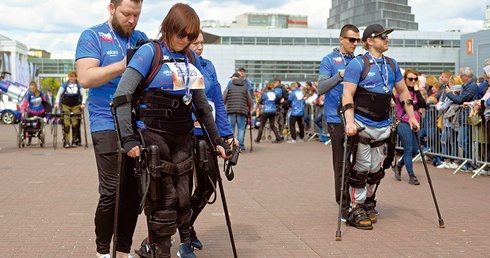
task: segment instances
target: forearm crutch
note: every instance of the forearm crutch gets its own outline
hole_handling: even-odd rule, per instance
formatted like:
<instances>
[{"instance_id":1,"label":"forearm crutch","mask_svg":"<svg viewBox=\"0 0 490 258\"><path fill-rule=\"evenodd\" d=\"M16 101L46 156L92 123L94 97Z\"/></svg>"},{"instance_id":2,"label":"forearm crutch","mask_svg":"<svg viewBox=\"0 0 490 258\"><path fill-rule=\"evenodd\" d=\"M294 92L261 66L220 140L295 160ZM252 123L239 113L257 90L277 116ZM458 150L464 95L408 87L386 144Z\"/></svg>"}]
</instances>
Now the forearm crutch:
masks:
<instances>
[{"instance_id":1,"label":"forearm crutch","mask_svg":"<svg viewBox=\"0 0 490 258\"><path fill-rule=\"evenodd\" d=\"M346 163L348 152L347 153L348 147L348 137L346 132L345 131L345 118L343 113L343 111L341 115L343 126L344 124L344 139L343 146L344 150L343 150L342 171L341 181L340 196L338 212L338 219L336 235L336 241L341 241L341 228L342 206L344 193L345 181Z\"/></svg>"},{"instance_id":2,"label":"forearm crutch","mask_svg":"<svg viewBox=\"0 0 490 258\"><path fill-rule=\"evenodd\" d=\"M429 171L426 162L422 162L426 173L427 178L431 191L431 192L435 206L437 212L439 225L440 228L445 228L444 222L441 216L437 201L433 187ZM415 138L418 146L419 152L421 155L422 160L425 161L425 155L421 146L419 136L418 138L418 133L414 130L418 129L415 126L413 133Z\"/></svg>"},{"instance_id":3,"label":"forearm crutch","mask_svg":"<svg viewBox=\"0 0 490 258\"><path fill-rule=\"evenodd\" d=\"M248 116L250 123L249 122L250 126L249 130L250 140L250 152L253 152L253 143L252 128L253 128L252 123L252 116L250 112L249 111L249 116Z\"/></svg>"}]
</instances>

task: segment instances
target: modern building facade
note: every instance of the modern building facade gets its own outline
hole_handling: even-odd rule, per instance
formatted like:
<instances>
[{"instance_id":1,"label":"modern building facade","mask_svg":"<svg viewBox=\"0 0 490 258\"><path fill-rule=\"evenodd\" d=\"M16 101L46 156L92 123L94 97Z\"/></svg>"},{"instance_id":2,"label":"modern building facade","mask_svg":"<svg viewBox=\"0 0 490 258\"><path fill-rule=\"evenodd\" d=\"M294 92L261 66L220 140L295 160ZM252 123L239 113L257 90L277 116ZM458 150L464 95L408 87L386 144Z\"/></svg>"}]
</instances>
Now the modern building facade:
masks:
<instances>
[{"instance_id":1,"label":"modern building facade","mask_svg":"<svg viewBox=\"0 0 490 258\"><path fill-rule=\"evenodd\" d=\"M418 30L418 23L415 22L415 16L411 12L411 8L408 4L408 0L332 0L332 5L327 22L327 29L339 29L346 24L354 24L359 27L366 27L372 24L380 24L386 28L393 28L399 30Z\"/></svg>"},{"instance_id":2,"label":"modern building facade","mask_svg":"<svg viewBox=\"0 0 490 258\"><path fill-rule=\"evenodd\" d=\"M230 76L240 67L247 69L247 77L260 88L264 82L277 78L287 82L294 81L317 81L320 63L323 57L339 45L339 29L273 29L241 28L204 28L204 34L205 48L203 56L214 62L221 84L226 86ZM395 30L390 36L389 49L385 54L394 58L399 62L401 66L406 68L410 67L427 74L439 74L444 70L455 71L459 66L460 40L461 32L434 32L400 31ZM360 44L357 49L355 54L361 54L365 51Z\"/></svg>"},{"instance_id":3,"label":"modern building facade","mask_svg":"<svg viewBox=\"0 0 490 258\"><path fill-rule=\"evenodd\" d=\"M468 67L472 68L475 76L478 77L482 76L483 72L483 65L485 60L490 58L490 30L483 30L475 32L466 34L461 36L461 45L462 43L460 54L460 67Z\"/></svg>"}]
</instances>

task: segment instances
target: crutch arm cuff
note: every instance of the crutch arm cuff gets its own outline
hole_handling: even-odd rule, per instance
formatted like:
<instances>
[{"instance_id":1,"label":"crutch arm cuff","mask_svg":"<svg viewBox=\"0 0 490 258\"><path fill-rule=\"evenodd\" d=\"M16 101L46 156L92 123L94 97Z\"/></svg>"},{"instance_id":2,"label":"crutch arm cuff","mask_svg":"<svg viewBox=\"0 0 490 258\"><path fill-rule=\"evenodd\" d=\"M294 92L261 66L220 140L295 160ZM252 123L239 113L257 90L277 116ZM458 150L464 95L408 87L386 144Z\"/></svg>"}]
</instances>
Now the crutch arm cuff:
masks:
<instances>
[{"instance_id":1,"label":"crutch arm cuff","mask_svg":"<svg viewBox=\"0 0 490 258\"><path fill-rule=\"evenodd\" d=\"M352 103L348 103L342 106L342 111L345 112L347 110L352 108L352 109L354 108L354 104Z\"/></svg>"}]
</instances>

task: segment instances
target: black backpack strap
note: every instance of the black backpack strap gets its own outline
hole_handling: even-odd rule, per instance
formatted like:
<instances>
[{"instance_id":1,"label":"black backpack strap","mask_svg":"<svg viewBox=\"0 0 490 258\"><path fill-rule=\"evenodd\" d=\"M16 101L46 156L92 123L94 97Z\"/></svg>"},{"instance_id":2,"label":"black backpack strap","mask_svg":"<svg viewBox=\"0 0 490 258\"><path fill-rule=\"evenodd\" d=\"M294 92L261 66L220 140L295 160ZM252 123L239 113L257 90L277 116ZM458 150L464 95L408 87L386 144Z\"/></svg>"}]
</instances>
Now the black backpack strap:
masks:
<instances>
[{"instance_id":1,"label":"black backpack strap","mask_svg":"<svg viewBox=\"0 0 490 258\"><path fill-rule=\"evenodd\" d=\"M359 82L363 81L366 77L369 72L370 68L370 60L364 55L362 55L363 63L363 71L360 78Z\"/></svg>"}]
</instances>

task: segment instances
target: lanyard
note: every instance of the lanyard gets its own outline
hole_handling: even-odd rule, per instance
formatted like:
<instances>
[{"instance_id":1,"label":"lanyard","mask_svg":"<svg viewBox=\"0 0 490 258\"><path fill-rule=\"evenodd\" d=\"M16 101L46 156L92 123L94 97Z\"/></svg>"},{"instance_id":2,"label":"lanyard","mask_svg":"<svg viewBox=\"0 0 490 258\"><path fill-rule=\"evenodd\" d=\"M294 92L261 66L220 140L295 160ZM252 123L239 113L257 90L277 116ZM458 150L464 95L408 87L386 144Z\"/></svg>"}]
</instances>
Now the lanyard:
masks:
<instances>
[{"instance_id":1,"label":"lanyard","mask_svg":"<svg viewBox=\"0 0 490 258\"><path fill-rule=\"evenodd\" d=\"M174 64L177 68L178 69L183 82L185 83L185 95L183 96L183 100L186 105L189 105L192 99L192 94L190 91L190 71L189 67L188 58L185 54L184 56L184 60L186 69L186 73L183 72L180 65L178 64L169 48L165 45L165 47L174 62Z\"/></svg>"},{"instance_id":2,"label":"lanyard","mask_svg":"<svg viewBox=\"0 0 490 258\"><path fill-rule=\"evenodd\" d=\"M122 48L122 45L121 45L119 40L116 34L113 30L112 28L111 31L110 29L111 34L116 41L122 53L123 58L125 57L127 49L131 48L130 47L130 42L129 38L127 39L126 50Z\"/></svg>"},{"instance_id":3,"label":"lanyard","mask_svg":"<svg viewBox=\"0 0 490 258\"><path fill-rule=\"evenodd\" d=\"M386 59L383 55L382 57L383 59L383 63L385 70L385 71L384 75L381 68L373 57L369 54L373 62L377 67L382 78L384 84L383 89L385 92L389 92L388 83L388 69L386 61Z\"/></svg>"}]
</instances>

